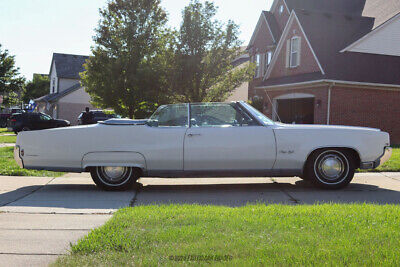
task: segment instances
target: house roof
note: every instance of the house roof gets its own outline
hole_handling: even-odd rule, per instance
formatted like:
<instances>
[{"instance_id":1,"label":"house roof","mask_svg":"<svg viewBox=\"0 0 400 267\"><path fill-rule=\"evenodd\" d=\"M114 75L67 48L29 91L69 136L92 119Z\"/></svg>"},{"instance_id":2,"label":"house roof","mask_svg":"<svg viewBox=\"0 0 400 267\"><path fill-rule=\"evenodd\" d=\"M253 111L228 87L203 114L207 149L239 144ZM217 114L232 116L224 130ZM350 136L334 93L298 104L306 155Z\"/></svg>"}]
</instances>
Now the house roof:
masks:
<instances>
[{"instance_id":1,"label":"house roof","mask_svg":"<svg viewBox=\"0 0 400 267\"><path fill-rule=\"evenodd\" d=\"M383 70L393 70L400 69L400 60L396 57L351 52L341 53L340 51L348 45L366 34L372 30L374 23L374 19L366 17L356 17L340 14L330 14L318 12L301 10L294 10L304 31L312 46L319 61L324 69L325 73L323 77L316 74L299 75L288 78L284 77L276 79L269 79L263 82L261 86L300 82L323 78L326 79L362 82L386 84L400 84L400 75L395 72Z\"/></svg>"},{"instance_id":2,"label":"house roof","mask_svg":"<svg viewBox=\"0 0 400 267\"><path fill-rule=\"evenodd\" d=\"M52 64L51 62L50 76L52 70L53 62L55 62L56 71L57 73L57 77L62 78L80 79L79 73L84 71L84 69L83 65L85 62L89 57L87 56L67 54L55 53L53 53Z\"/></svg>"},{"instance_id":3,"label":"house roof","mask_svg":"<svg viewBox=\"0 0 400 267\"><path fill-rule=\"evenodd\" d=\"M271 12L267 11L263 11L263 13L267 21L269 27L275 40L278 42L281 36L282 32L281 32L277 21L276 20L275 16Z\"/></svg>"},{"instance_id":4,"label":"house roof","mask_svg":"<svg viewBox=\"0 0 400 267\"><path fill-rule=\"evenodd\" d=\"M354 48L361 44L362 46L362 42L367 40L369 38L375 38L373 37L380 38L375 36L380 33L379 32L384 30L386 27L390 27L391 23L395 23L400 21L400 12L393 17L382 24L375 28L370 32L359 39L353 43L352 43L340 52L350 51L353 52L362 52L367 53L372 51L354 50ZM384 49L380 49L380 51L373 51L372 54L384 54L388 55L399 56L399 55L400 54L395 52L391 53ZM395 51L399 51L400 50L395 50L395 48L400 48L400 47L396 46L396 40L393 40L386 43L386 46L391 47L391 50ZM396 34L396 31L391 33Z\"/></svg>"},{"instance_id":5,"label":"house roof","mask_svg":"<svg viewBox=\"0 0 400 267\"><path fill-rule=\"evenodd\" d=\"M400 12L400 1L398 0L366 0L365 6L362 14L363 16L374 17L375 19L374 28L378 27L379 26L387 21Z\"/></svg>"},{"instance_id":6,"label":"house roof","mask_svg":"<svg viewBox=\"0 0 400 267\"><path fill-rule=\"evenodd\" d=\"M61 92L57 93L49 94L41 97L34 100L36 102L53 102L57 101L61 98L83 87L79 84L81 83L78 83L74 85Z\"/></svg>"},{"instance_id":7,"label":"house roof","mask_svg":"<svg viewBox=\"0 0 400 267\"><path fill-rule=\"evenodd\" d=\"M285 0L290 12L294 9L302 9L311 11L315 11L333 13L345 14L355 16L361 16L363 8L364 8L366 0Z\"/></svg>"}]
</instances>

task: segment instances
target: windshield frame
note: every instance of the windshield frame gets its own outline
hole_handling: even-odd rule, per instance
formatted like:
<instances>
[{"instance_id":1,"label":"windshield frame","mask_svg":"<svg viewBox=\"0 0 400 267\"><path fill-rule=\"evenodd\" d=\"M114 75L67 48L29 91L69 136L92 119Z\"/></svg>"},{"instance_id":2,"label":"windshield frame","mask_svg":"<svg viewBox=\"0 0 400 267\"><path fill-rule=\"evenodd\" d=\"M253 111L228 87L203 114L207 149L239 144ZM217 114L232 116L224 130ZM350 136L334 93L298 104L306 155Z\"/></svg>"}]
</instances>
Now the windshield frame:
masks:
<instances>
[{"instance_id":1,"label":"windshield frame","mask_svg":"<svg viewBox=\"0 0 400 267\"><path fill-rule=\"evenodd\" d=\"M245 109L260 123L265 126L270 126L275 125L275 122L271 119L246 102L244 101L240 101L239 104Z\"/></svg>"}]
</instances>

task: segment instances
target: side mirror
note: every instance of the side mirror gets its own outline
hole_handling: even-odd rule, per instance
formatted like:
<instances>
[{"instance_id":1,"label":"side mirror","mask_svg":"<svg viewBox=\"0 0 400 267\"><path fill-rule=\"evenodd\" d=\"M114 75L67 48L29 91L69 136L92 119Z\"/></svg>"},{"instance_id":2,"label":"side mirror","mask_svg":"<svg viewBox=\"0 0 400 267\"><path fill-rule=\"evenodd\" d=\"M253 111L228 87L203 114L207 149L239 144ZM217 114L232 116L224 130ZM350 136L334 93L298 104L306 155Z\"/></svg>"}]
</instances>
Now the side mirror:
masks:
<instances>
[{"instance_id":1,"label":"side mirror","mask_svg":"<svg viewBox=\"0 0 400 267\"><path fill-rule=\"evenodd\" d=\"M149 120L146 122L148 126L153 127L158 127L159 126L158 121L159 120Z\"/></svg>"}]
</instances>

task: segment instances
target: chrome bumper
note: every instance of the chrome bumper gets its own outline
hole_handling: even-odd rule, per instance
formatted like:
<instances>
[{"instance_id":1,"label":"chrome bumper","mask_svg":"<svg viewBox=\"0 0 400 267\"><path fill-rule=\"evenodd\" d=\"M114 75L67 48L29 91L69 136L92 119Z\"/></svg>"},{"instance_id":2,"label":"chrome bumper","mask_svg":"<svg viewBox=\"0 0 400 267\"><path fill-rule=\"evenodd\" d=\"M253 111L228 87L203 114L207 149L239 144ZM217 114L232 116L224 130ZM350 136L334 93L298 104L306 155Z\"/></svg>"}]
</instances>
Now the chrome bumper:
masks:
<instances>
[{"instance_id":1,"label":"chrome bumper","mask_svg":"<svg viewBox=\"0 0 400 267\"><path fill-rule=\"evenodd\" d=\"M389 160L392 154L392 148L390 147L385 147L384 153L382 157L376 161L379 161L376 163L378 163L376 167L377 167L383 164Z\"/></svg>"},{"instance_id":2,"label":"chrome bumper","mask_svg":"<svg viewBox=\"0 0 400 267\"><path fill-rule=\"evenodd\" d=\"M14 159L21 168L24 168L23 161L20 154L20 148L17 144L14 148Z\"/></svg>"},{"instance_id":3,"label":"chrome bumper","mask_svg":"<svg viewBox=\"0 0 400 267\"><path fill-rule=\"evenodd\" d=\"M384 150L383 154L376 160L371 162L362 162L360 168L361 169L374 169L382 165L389 160L392 154L392 148L390 147L385 147Z\"/></svg>"}]
</instances>

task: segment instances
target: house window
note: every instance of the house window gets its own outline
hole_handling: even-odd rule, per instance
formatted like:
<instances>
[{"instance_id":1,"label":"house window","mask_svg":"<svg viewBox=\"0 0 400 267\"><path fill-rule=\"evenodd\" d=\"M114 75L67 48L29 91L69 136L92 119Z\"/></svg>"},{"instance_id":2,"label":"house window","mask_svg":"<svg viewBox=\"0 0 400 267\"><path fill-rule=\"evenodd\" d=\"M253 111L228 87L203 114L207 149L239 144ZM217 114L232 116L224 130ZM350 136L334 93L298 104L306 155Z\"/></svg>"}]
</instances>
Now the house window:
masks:
<instances>
[{"instance_id":1,"label":"house window","mask_svg":"<svg viewBox=\"0 0 400 267\"><path fill-rule=\"evenodd\" d=\"M261 54L256 54L255 60L256 68L255 73L255 77L260 77L261 75Z\"/></svg>"},{"instance_id":2,"label":"house window","mask_svg":"<svg viewBox=\"0 0 400 267\"><path fill-rule=\"evenodd\" d=\"M280 5L279 8L279 14L282 14L284 10L284 6L282 5Z\"/></svg>"},{"instance_id":3,"label":"house window","mask_svg":"<svg viewBox=\"0 0 400 267\"><path fill-rule=\"evenodd\" d=\"M55 78L52 79L52 83L51 92L49 93L53 93L54 92L55 94Z\"/></svg>"},{"instance_id":4,"label":"house window","mask_svg":"<svg viewBox=\"0 0 400 267\"><path fill-rule=\"evenodd\" d=\"M272 58L272 51L268 51L265 55L264 53L265 58L264 56L264 76L266 73L269 65L270 65Z\"/></svg>"},{"instance_id":5,"label":"house window","mask_svg":"<svg viewBox=\"0 0 400 267\"><path fill-rule=\"evenodd\" d=\"M296 36L294 38L293 36L290 42L290 67L293 68L294 68L300 65L300 45L301 45L300 41L300 37Z\"/></svg>"}]
</instances>

